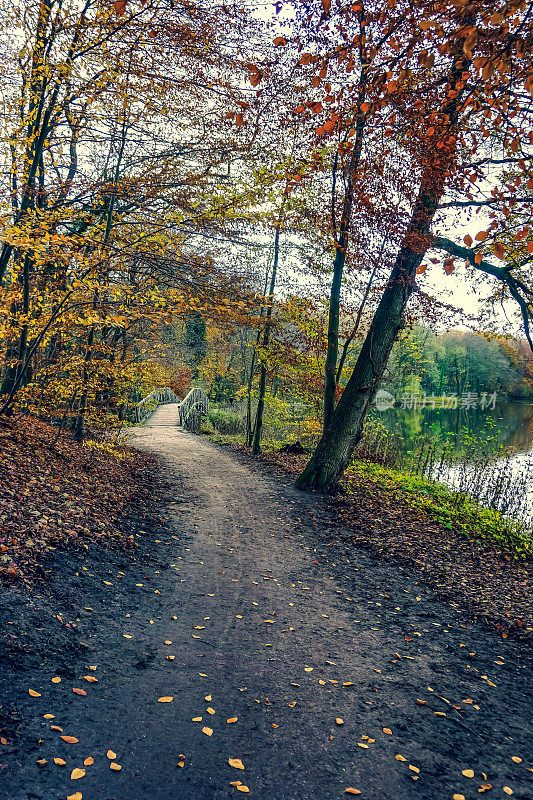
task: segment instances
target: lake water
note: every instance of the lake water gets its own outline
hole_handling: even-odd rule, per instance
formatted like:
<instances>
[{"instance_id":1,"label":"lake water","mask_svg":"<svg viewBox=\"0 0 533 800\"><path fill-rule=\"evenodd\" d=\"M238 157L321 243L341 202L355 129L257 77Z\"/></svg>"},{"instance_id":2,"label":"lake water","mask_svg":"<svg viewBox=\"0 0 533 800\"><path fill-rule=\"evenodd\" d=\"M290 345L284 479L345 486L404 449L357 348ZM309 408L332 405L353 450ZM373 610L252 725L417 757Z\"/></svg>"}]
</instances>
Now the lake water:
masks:
<instances>
[{"instance_id":1,"label":"lake water","mask_svg":"<svg viewBox=\"0 0 533 800\"><path fill-rule=\"evenodd\" d=\"M510 457L497 460L489 480L497 481L502 468L516 477L518 491L523 492L525 497L523 516L529 520L533 519L533 404L527 403L510 402L496 398L494 408L480 408L480 403L470 408L402 408L399 401L394 408L379 412L375 409L374 414L388 430L397 434L402 450L406 453L420 448L422 439L431 440L441 448L447 443L447 450L451 457L451 465L440 470L439 479L459 489L468 472L468 465L479 459L480 454L486 448L503 446Z\"/></svg>"}]
</instances>

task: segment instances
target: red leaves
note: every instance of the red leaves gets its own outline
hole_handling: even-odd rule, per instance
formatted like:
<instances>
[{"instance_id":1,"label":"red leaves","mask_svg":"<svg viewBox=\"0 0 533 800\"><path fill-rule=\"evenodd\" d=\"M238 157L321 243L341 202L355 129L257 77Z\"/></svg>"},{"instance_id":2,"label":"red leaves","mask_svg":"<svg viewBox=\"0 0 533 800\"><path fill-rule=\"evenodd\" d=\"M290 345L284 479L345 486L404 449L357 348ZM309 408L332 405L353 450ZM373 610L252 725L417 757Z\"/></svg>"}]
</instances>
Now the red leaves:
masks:
<instances>
[{"instance_id":1,"label":"red leaves","mask_svg":"<svg viewBox=\"0 0 533 800\"><path fill-rule=\"evenodd\" d=\"M287 44L287 40L284 37L281 36L277 37L273 40L274 45L279 46L283 46Z\"/></svg>"},{"instance_id":2,"label":"red leaves","mask_svg":"<svg viewBox=\"0 0 533 800\"><path fill-rule=\"evenodd\" d=\"M505 255L505 251L503 246L500 242L496 242L494 245L494 252L497 257L501 259L503 259Z\"/></svg>"},{"instance_id":3,"label":"red leaves","mask_svg":"<svg viewBox=\"0 0 533 800\"><path fill-rule=\"evenodd\" d=\"M471 247L473 243L473 240L471 236L467 234L464 238L463 240L467 247Z\"/></svg>"},{"instance_id":4,"label":"red leaves","mask_svg":"<svg viewBox=\"0 0 533 800\"><path fill-rule=\"evenodd\" d=\"M330 11L331 5L331 0L322 0L322 4L324 11L325 15L326 14Z\"/></svg>"},{"instance_id":5,"label":"red leaves","mask_svg":"<svg viewBox=\"0 0 533 800\"><path fill-rule=\"evenodd\" d=\"M240 126L244 125L244 118L242 113L237 113L235 119L236 123L240 128Z\"/></svg>"},{"instance_id":6,"label":"red leaves","mask_svg":"<svg viewBox=\"0 0 533 800\"><path fill-rule=\"evenodd\" d=\"M114 4L115 12L120 16L124 14L126 10L127 4L127 0L115 0Z\"/></svg>"},{"instance_id":7,"label":"red leaves","mask_svg":"<svg viewBox=\"0 0 533 800\"><path fill-rule=\"evenodd\" d=\"M416 271L416 274L424 274L427 269L427 264L420 264Z\"/></svg>"},{"instance_id":8,"label":"red leaves","mask_svg":"<svg viewBox=\"0 0 533 800\"><path fill-rule=\"evenodd\" d=\"M451 275L455 268L454 261L451 257L450 259L446 259L444 262L444 269L447 275Z\"/></svg>"},{"instance_id":9,"label":"red leaves","mask_svg":"<svg viewBox=\"0 0 533 800\"><path fill-rule=\"evenodd\" d=\"M262 79L263 75L259 70L258 70L251 72L250 81L251 83L254 87L258 85Z\"/></svg>"}]
</instances>

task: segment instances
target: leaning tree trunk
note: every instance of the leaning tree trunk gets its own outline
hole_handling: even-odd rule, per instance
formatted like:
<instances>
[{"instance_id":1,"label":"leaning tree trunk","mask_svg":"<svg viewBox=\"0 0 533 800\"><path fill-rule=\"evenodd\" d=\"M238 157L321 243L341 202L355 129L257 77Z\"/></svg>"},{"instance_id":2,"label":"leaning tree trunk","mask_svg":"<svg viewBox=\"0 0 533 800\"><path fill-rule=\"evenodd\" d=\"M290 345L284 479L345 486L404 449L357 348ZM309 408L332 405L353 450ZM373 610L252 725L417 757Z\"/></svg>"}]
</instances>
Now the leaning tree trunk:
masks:
<instances>
[{"instance_id":1,"label":"leaning tree trunk","mask_svg":"<svg viewBox=\"0 0 533 800\"><path fill-rule=\"evenodd\" d=\"M416 272L430 243L429 227L444 188L445 172L439 169L437 176L428 169L416 202L412 217L394 266L366 337L353 372L327 428L320 441L311 459L296 482L297 487L330 491L335 487L338 479L348 464L361 435L364 419L381 380L395 339L404 324L404 312L407 302L415 287Z\"/></svg>"},{"instance_id":2,"label":"leaning tree trunk","mask_svg":"<svg viewBox=\"0 0 533 800\"><path fill-rule=\"evenodd\" d=\"M368 332L353 372L327 428L309 462L296 481L297 487L327 491L334 489L340 476L347 466L361 436L364 419L382 378L395 338L403 326L406 304L415 287L416 272L431 242L430 226L444 191L446 181L453 171L456 152L455 139L450 136L456 125L465 82L462 78L463 72L470 68L471 60L460 49L454 60L449 77L451 89L440 111L449 124L441 134L447 136L446 144L441 137L439 146L429 151L414 209L392 271Z\"/></svg>"}]
</instances>

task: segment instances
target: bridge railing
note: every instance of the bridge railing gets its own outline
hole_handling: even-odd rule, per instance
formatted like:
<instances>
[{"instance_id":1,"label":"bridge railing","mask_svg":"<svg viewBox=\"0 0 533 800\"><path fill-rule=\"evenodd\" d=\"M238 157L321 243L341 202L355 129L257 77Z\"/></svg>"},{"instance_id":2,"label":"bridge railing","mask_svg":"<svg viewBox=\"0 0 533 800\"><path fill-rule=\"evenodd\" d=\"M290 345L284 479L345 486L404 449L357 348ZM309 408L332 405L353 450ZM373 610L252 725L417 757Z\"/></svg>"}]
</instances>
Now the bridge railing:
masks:
<instances>
[{"instance_id":1,"label":"bridge railing","mask_svg":"<svg viewBox=\"0 0 533 800\"><path fill-rule=\"evenodd\" d=\"M141 423L149 417L161 404L178 403L179 422L186 430L197 432L200 428L201 418L209 412L209 400L205 391L198 387L192 388L182 402L170 387L157 388L136 404L133 416L134 422Z\"/></svg>"},{"instance_id":2,"label":"bridge railing","mask_svg":"<svg viewBox=\"0 0 533 800\"><path fill-rule=\"evenodd\" d=\"M154 390L148 395L136 404L134 411L134 421L138 423L142 422L155 411L159 405L169 403L180 403L180 399L170 387L162 387Z\"/></svg>"}]
</instances>

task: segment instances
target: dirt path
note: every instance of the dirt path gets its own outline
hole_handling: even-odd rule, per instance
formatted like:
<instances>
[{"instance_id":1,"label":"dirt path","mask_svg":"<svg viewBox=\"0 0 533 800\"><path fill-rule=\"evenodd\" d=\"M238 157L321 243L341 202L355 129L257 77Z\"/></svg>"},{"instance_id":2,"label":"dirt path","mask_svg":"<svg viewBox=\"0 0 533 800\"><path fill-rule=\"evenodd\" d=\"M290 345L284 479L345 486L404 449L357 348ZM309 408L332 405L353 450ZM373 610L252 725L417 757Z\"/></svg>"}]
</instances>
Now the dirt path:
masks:
<instances>
[{"instance_id":1,"label":"dirt path","mask_svg":"<svg viewBox=\"0 0 533 800\"><path fill-rule=\"evenodd\" d=\"M530 654L524 645L501 638L464 618L459 610L437 600L405 570L373 559L366 552L345 548L338 529L333 544L321 499L298 493L287 482L266 475L205 440L176 430L176 408L164 405L136 438L137 445L161 457L173 500L163 512L168 532L157 540L149 530L137 533L146 561L88 556L67 591L77 591L77 624L84 639L77 663L63 653L12 675L24 747L1 756L0 797L10 800L61 800L80 791L83 800L213 800L240 796L239 780L260 800L323 800L344 797L347 786L360 790L363 800L451 800L454 795L475 798L482 783L491 784L487 797L531 798L531 695L527 672ZM54 722L80 742L66 744L41 716L47 712L55 714ZM111 771L107 750L114 751L121 771ZM73 768L86 769L84 778L70 779ZM228 758L242 759L244 771L229 765ZM96 685L79 678L86 674L98 677ZM85 689L87 697L72 693L72 687ZM54 756L66 760L66 766L55 766ZM172 702L158 703L161 696L174 697ZM42 696L29 697L28 687ZM95 763L82 765L88 755ZM57 673L62 683L50 682Z\"/></svg>"}]
</instances>

